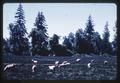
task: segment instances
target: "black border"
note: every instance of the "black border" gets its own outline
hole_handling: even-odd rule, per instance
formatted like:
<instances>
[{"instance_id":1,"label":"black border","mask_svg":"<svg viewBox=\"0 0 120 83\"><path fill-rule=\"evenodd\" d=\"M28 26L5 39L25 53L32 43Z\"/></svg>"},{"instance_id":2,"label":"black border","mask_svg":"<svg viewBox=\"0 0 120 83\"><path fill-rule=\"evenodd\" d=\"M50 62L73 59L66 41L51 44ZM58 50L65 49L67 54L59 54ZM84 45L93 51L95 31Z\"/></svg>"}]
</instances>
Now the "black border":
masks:
<instances>
[{"instance_id":1,"label":"black border","mask_svg":"<svg viewBox=\"0 0 120 83\"><path fill-rule=\"evenodd\" d=\"M72 3L70 2L74 3L78 2L83 3L116 3L120 0L1 0L4 4L4 2L7 3L5 2L12 3L18 2L31 3L29 2L35 3L39 3L37 2L44 3Z\"/></svg>"},{"instance_id":2,"label":"black border","mask_svg":"<svg viewBox=\"0 0 120 83\"><path fill-rule=\"evenodd\" d=\"M120 38L120 0L0 0L0 14L1 12L0 16L1 20L0 18L0 30L1 34L0 32L1 37L1 41L0 45L1 44L0 46L2 46L2 42L3 32L2 33L3 29L3 4L6 3L21 3L19 2L24 3L112 3L116 4L117 8L117 47L118 45L117 52L117 64L118 62L117 67L117 77L116 81L119 80L120 80L120 54L119 56L120 52L119 54L120 44L119 42ZM37 83L41 81L39 80L40 81L36 80L28 80L14 81L6 81L2 79L2 71L0 71L1 75L0 77L1 77L2 82L13 82L20 83L18 82L24 83L29 82L27 83L32 83L37 82ZM88 81L84 81L80 80L81 81L77 81L80 82L91 83L89 82L94 83L99 83L97 82L101 83L106 82L108 81L102 81L102 80L97 81L91 80L93 81L86 80ZM0 57L1 61L0 63L3 63L2 62L2 58L1 59ZM3 66L0 64L0 68L1 67ZM73 81L67 81L70 82L75 82ZM109 81L110 82L116 82L114 81ZM62 82L62 80L58 80L61 82ZM55 81L51 81L52 82L57 82ZM45 82L49 82L49 81L45 81ZM1 55L2 56L2 52ZM1 48L2 50L2 47Z\"/></svg>"}]
</instances>

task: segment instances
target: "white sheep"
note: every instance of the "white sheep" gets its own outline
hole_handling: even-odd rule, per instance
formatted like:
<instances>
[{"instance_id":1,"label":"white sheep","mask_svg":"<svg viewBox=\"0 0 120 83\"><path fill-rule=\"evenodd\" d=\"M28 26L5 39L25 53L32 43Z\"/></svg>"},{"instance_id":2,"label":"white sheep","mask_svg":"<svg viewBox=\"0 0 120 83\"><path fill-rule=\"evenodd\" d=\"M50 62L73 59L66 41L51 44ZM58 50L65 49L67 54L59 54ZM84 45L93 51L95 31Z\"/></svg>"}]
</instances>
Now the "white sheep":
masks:
<instances>
[{"instance_id":1,"label":"white sheep","mask_svg":"<svg viewBox=\"0 0 120 83\"><path fill-rule=\"evenodd\" d=\"M35 68L38 66L34 65L32 67L32 72L35 72Z\"/></svg>"},{"instance_id":2,"label":"white sheep","mask_svg":"<svg viewBox=\"0 0 120 83\"><path fill-rule=\"evenodd\" d=\"M33 64L34 63L37 63L38 61L32 59Z\"/></svg>"},{"instance_id":3,"label":"white sheep","mask_svg":"<svg viewBox=\"0 0 120 83\"><path fill-rule=\"evenodd\" d=\"M15 66L17 64L13 63L11 64L9 64L4 67L4 71L9 68L11 68Z\"/></svg>"},{"instance_id":4,"label":"white sheep","mask_svg":"<svg viewBox=\"0 0 120 83\"><path fill-rule=\"evenodd\" d=\"M82 59L76 59L76 62L78 62Z\"/></svg>"}]
</instances>

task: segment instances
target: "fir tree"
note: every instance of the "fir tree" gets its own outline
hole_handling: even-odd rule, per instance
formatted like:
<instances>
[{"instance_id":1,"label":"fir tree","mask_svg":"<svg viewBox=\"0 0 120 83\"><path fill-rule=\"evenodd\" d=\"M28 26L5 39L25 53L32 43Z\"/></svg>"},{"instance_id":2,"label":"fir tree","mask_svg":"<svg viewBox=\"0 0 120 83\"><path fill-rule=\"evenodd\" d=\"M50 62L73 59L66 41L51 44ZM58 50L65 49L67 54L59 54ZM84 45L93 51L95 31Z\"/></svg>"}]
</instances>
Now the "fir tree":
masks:
<instances>
[{"instance_id":1,"label":"fir tree","mask_svg":"<svg viewBox=\"0 0 120 83\"><path fill-rule=\"evenodd\" d=\"M68 36L69 39L72 44L74 43L74 38L75 40L74 35L71 31Z\"/></svg>"},{"instance_id":2,"label":"fir tree","mask_svg":"<svg viewBox=\"0 0 120 83\"><path fill-rule=\"evenodd\" d=\"M103 45L104 49L103 47L103 53L106 53L111 54L112 50L111 43L110 44L109 39L110 35L108 27L108 23L107 21L104 29L103 40Z\"/></svg>"},{"instance_id":3,"label":"fir tree","mask_svg":"<svg viewBox=\"0 0 120 83\"><path fill-rule=\"evenodd\" d=\"M57 56L71 56L72 54L72 52L68 49L67 48L67 47L59 44L59 38L61 38L57 35L55 33L52 38L50 40L51 53Z\"/></svg>"},{"instance_id":4,"label":"fir tree","mask_svg":"<svg viewBox=\"0 0 120 83\"><path fill-rule=\"evenodd\" d=\"M44 53L42 53L44 49L45 52L45 50L48 51L47 49L48 45L48 38L47 34L48 36L47 31L47 27L45 26L47 26L45 22L46 22L45 18L42 12L38 12L38 14L35 21L34 26L37 28L33 28L29 36L30 37L32 38L32 42L31 40L32 46L32 55L44 55Z\"/></svg>"},{"instance_id":5,"label":"fir tree","mask_svg":"<svg viewBox=\"0 0 120 83\"><path fill-rule=\"evenodd\" d=\"M117 24L116 22L114 29L113 27L114 31L113 29L114 33L114 38L112 42L113 54L116 55L117 53Z\"/></svg>"},{"instance_id":6,"label":"fir tree","mask_svg":"<svg viewBox=\"0 0 120 83\"><path fill-rule=\"evenodd\" d=\"M78 53L87 53L87 49L88 43L86 39L85 40L85 35L82 29L78 29L76 32L75 37L75 51Z\"/></svg>"},{"instance_id":7,"label":"fir tree","mask_svg":"<svg viewBox=\"0 0 120 83\"><path fill-rule=\"evenodd\" d=\"M109 42L110 32L109 34L108 23L107 21L104 29L103 40L107 42Z\"/></svg>"},{"instance_id":8,"label":"fir tree","mask_svg":"<svg viewBox=\"0 0 120 83\"><path fill-rule=\"evenodd\" d=\"M49 44L52 56L53 55L55 54L56 55L59 53L56 53L56 49L59 44L59 39L60 37L56 34L54 34L52 38L49 40Z\"/></svg>"},{"instance_id":9,"label":"fir tree","mask_svg":"<svg viewBox=\"0 0 120 83\"><path fill-rule=\"evenodd\" d=\"M73 33L71 31L68 36L68 38L72 46L71 49L74 53L75 46L74 42L75 44L75 38Z\"/></svg>"},{"instance_id":10,"label":"fir tree","mask_svg":"<svg viewBox=\"0 0 120 83\"><path fill-rule=\"evenodd\" d=\"M25 25L25 20L23 8L20 2L18 9L17 8L17 12L15 16L16 20L14 24L13 23L9 24L10 34L10 46L11 44L10 48L12 53L16 55L29 55L29 42L27 36L26 38L27 33Z\"/></svg>"},{"instance_id":11,"label":"fir tree","mask_svg":"<svg viewBox=\"0 0 120 83\"><path fill-rule=\"evenodd\" d=\"M88 18L88 22L86 23L85 34L86 37L88 41L90 40L91 41L93 33L94 33L94 26L92 21L92 17L90 15Z\"/></svg>"},{"instance_id":12,"label":"fir tree","mask_svg":"<svg viewBox=\"0 0 120 83\"><path fill-rule=\"evenodd\" d=\"M101 41L102 43L102 40L99 33L98 32L94 32L92 39L92 42L91 42L94 48L94 53L98 54L101 53L102 49L101 50L102 45Z\"/></svg>"},{"instance_id":13,"label":"fir tree","mask_svg":"<svg viewBox=\"0 0 120 83\"><path fill-rule=\"evenodd\" d=\"M90 15L88 18L88 22L86 24L85 33L84 31L85 37L85 38L87 41L86 40L87 44L87 49L88 53L93 53L94 52L94 48L92 42L92 40L94 32L94 26L92 21L92 17Z\"/></svg>"},{"instance_id":14,"label":"fir tree","mask_svg":"<svg viewBox=\"0 0 120 83\"><path fill-rule=\"evenodd\" d=\"M72 44L70 40L70 39L65 36L64 38L63 45L66 46L67 49L72 50Z\"/></svg>"},{"instance_id":15,"label":"fir tree","mask_svg":"<svg viewBox=\"0 0 120 83\"><path fill-rule=\"evenodd\" d=\"M59 39L60 37L56 34L54 34L52 38L51 38L49 42L50 42L50 47L52 48L59 44Z\"/></svg>"}]
</instances>

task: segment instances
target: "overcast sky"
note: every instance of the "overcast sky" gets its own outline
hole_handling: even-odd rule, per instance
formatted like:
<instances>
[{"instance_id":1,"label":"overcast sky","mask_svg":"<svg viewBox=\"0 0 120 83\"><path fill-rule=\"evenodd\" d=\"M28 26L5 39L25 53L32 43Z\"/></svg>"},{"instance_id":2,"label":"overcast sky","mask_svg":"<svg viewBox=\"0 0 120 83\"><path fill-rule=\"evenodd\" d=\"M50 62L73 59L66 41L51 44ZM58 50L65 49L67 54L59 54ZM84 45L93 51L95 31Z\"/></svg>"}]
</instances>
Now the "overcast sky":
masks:
<instances>
[{"instance_id":1,"label":"overcast sky","mask_svg":"<svg viewBox=\"0 0 120 83\"><path fill-rule=\"evenodd\" d=\"M88 20L88 16L91 15L93 20L94 26L95 31L98 31L100 34L101 36L103 33L104 27L106 23L107 20L109 24L110 36L110 41L112 41L114 33L113 32L113 28L115 25L115 24L117 17L117 12L116 5L114 4L108 3L100 3L102 4L94 3L22 3L25 14L26 26L28 33L30 32L32 28L34 28L35 19L39 11L43 13L46 19L46 23L48 26L48 33L50 37L55 33L61 36L66 36L71 32L75 33L79 28L83 28L84 30L87 20ZM14 22L15 20L15 18L14 17L16 12L19 5L19 3L5 3L3 6L3 36L4 38L8 38L9 36L9 31L8 26L9 24Z\"/></svg>"}]
</instances>

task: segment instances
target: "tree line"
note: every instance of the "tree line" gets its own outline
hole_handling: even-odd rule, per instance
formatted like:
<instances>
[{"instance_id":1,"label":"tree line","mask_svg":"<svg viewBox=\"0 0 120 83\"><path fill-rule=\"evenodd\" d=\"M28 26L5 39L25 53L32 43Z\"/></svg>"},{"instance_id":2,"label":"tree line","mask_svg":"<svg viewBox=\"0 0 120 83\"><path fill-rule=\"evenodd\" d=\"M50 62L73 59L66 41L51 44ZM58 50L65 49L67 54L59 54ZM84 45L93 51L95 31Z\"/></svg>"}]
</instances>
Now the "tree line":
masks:
<instances>
[{"instance_id":1,"label":"tree line","mask_svg":"<svg viewBox=\"0 0 120 83\"><path fill-rule=\"evenodd\" d=\"M48 28L46 22L43 12L38 12L34 25L34 29L33 27L30 33L27 32L25 24L26 23L23 9L22 4L21 5L20 3L15 16L16 20L15 23L10 23L9 26L10 36L8 39L4 39L3 37L3 53L10 53L14 55L20 55L18 56L27 55L25 56L30 55L35 56L33 55L50 56L48 55L54 56L52 55L61 56L69 56L73 55L77 53L82 54L88 54L92 53L97 54L101 54L108 53L106 54L116 55L117 49L117 36L115 33L114 38L115 39L111 42L109 41L110 33L108 25L108 22L106 22L106 24L104 28L104 33L101 38L100 34L96 31L94 30L94 26L91 15L89 16L87 21L85 30L81 29L78 29L74 35L71 31L68 36L64 36L63 40L64 39L62 44L59 43L60 36L59 36L56 34L55 34L51 37L48 36L47 29ZM31 37L31 42L29 42L29 40ZM116 30L114 31L116 32Z\"/></svg>"}]
</instances>

